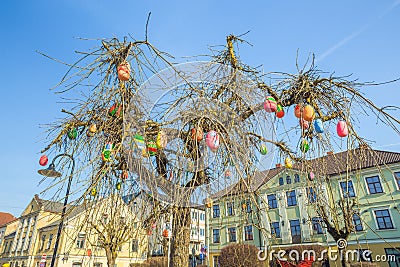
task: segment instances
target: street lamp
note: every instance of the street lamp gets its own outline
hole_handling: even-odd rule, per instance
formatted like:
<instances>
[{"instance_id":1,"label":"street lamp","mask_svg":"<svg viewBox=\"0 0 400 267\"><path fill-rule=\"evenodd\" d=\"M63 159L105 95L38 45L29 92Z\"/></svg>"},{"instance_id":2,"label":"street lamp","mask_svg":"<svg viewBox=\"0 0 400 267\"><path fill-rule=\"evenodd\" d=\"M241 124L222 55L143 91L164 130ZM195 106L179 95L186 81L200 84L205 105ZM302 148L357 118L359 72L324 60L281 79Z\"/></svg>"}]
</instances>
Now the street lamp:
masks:
<instances>
[{"instance_id":1,"label":"street lamp","mask_svg":"<svg viewBox=\"0 0 400 267\"><path fill-rule=\"evenodd\" d=\"M71 159L72 161L72 166L68 181L68 184L61 215L61 221L60 221L57 234L54 248L51 262L50 267L54 267L57 252L60 239L60 237L63 225L63 221L65 216L68 199L70 189L72 180L72 176L74 169L75 165L75 161L73 157L68 154L64 153L56 156L54 158L51 163L47 169L44 169L38 170L38 173L44 176L48 177L57 178L62 176L63 175L59 172L55 170L55 165L54 163L57 158L62 157L67 157Z\"/></svg>"}]
</instances>

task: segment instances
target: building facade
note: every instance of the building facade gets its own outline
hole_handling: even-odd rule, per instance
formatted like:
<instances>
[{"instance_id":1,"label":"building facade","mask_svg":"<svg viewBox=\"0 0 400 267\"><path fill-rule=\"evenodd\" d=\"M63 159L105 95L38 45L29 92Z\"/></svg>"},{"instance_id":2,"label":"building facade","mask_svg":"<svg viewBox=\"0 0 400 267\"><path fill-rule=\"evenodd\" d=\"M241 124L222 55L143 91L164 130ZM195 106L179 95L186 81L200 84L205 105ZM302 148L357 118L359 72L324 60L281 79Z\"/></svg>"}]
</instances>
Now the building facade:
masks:
<instances>
[{"instance_id":1,"label":"building facade","mask_svg":"<svg viewBox=\"0 0 400 267\"><path fill-rule=\"evenodd\" d=\"M211 196L212 202L207 205L207 222L210 266L217 266L218 257L222 248L233 243L244 243L253 244L261 250L283 250L300 245L316 248L325 248L333 253L338 248L335 240L328 232L321 213L321 202L326 208L325 218L334 221L336 217L341 219L340 210L333 210L341 200L352 202L351 221L352 225L351 233L347 239L347 249L361 253L367 249L373 252L367 259L357 257L354 261L366 261L371 260L381 266L400 266L400 212L400 153L360 149L332 154L296 165L291 169L278 167L259 173L252 182L242 181L227 189ZM312 170L315 177L309 177ZM388 258L391 261L382 262Z\"/></svg>"}]
</instances>

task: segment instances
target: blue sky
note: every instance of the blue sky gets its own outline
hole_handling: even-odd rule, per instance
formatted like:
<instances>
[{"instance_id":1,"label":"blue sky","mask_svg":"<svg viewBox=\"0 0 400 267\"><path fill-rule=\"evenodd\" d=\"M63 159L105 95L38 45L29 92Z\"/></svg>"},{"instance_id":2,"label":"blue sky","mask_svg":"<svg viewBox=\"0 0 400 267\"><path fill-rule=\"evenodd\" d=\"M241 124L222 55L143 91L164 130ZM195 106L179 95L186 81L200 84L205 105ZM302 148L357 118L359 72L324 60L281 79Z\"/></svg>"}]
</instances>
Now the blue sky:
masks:
<instances>
[{"instance_id":1,"label":"blue sky","mask_svg":"<svg viewBox=\"0 0 400 267\"><path fill-rule=\"evenodd\" d=\"M262 65L265 71L295 72L296 52L303 63L310 53L316 53L318 68L341 75L352 74L361 81L374 81L381 82L400 77L400 30L400 1L387 0L375 1L370 0L304 1L251 1L245 2L204 0L200 1L117 1L93 0L78 1L64 0L10 1L1 2L0 23L2 61L0 74L2 107L0 140L2 140L0 198L0 211L8 211L18 216L34 194L44 189L37 186L40 176L36 173L40 151L43 147L44 129L39 126L58 118L63 104L57 103L59 96L48 90L58 82L66 71L66 67L37 54L37 50L69 63L73 62L78 58L74 50L86 50L97 45L96 41L81 41L76 38L122 37L131 34L138 39L143 38L148 11L152 13L149 29L149 40L160 49L175 55L177 62L186 61L183 57L208 53L208 45L224 44L226 34L238 34L250 31L245 37L254 46L241 45L241 59L250 65ZM369 139L376 141L375 148L400 151L400 138L388 130L377 127L374 121L364 117L360 124L360 132ZM400 97L399 82L388 85L363 88L364 93L379 105L398 105Z\"/></svg>"}]
</instances>

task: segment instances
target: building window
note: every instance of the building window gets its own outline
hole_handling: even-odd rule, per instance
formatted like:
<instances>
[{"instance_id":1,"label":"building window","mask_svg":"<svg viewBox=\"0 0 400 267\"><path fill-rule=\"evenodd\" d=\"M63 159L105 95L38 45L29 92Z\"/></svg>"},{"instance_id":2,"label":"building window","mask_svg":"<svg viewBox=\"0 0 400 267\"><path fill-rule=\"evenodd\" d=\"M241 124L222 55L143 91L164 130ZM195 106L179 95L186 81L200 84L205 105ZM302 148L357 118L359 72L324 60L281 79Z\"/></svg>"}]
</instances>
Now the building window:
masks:
<instances>
[{"instance_id":1,"label":"building window","mask_svg":"<svg viewBox=\"0 0 400 267\"><path fill-rule=\"evenodd\" d=\"M271 224L271 233L274 237L275 235L275 238L281 238L280 226L279 222L274 222L272 223Z\"/></svg>"},{"instance_id":2,"label":"building window","mask_svg":"<svg viewBox=\"0 0 400 267\"><path fill-rule=\"evenodd\" d=\"M294 177L294 183L299 183L300 182L300 178L299 174L295 174Z\"/></svg>"},{"instance_id":3,"label":"building window","mask_svg":"<svg viewBox=\"0 0 400 267\"><path fill-rule=\"evenodd\" d=\"M46 249L50 249L53 237L53 234L51 234L50 233L49 238Z\"/></svg>"},{"instance_id":4,"label":"building window","mask_svg":"<svg viewBox=\"0 0 400 267\"><path fill-rule=\"evenodd\" d=\"M131 251L134 252L138 252L139 246L139 241L137 239L133 239L131 245Z\"/></svg>"},{"instance_id":5,"label":"building window","mask_svg":"<svg viewBox=\"0 0 400 267\"><path fill-rule=\"evenodd\" d=\"M307 190L307 195L309 203L315 203L317 198L316 190L312 187L308 187Z\"/></svg>"},{"instance_id":6,"label":"building window","mask_svg":"<svg viewBox=\"0 0 400 267\"><path fill-rule=\"evenodd\" d=\"M370 194L383 193L383 189L380 181L379 176L374 176L372 177L367 177L366 179L365 177L368 188Z\"/></svg>"},{"instance_id":7,"label":"building window","mask_svg":"<svg viewBox=\"0 0 400 267\"><path fill-rule=\"evenodd\" d=\"M297 202L295 190L291 190L293 191L288 191L286 192L287 200L287 205L289 206L293 206L297 205Z\"/></svg>"},{"instance_id":8,"label":"building window","mask_svg":"<svg viewBox=\"0 0 400 267\"><path fill-rule=\"evenodd\" d=\"M317 234L322 234L324 233L322 225L323 225L323 221L322 218L318 217L314 217L313 219L312 217L312 228L314 233Z\"/></svg>"},{"instance_id":9,"label":"building window","mask_svg":"<svg viewBox=\"0 0 400 267\"><path fill-rule=\"evenodd\" d=\"M205 236L205 229L204 228L200 228L200 236Z\"/></svg>"},{"instance_id":10,"label":"building window","mask_svg":"<svg viewBox=\"0 0 400 267\"><path fill-rule=\"evenodd\" d=\"M343 197L347 198L348 197L355 197L355 193L352 181L350 179L349 181L345 182L347 181L340 182L340 184L342 192Z\"/></svg>"},{"instance_id":11,"label":"building window","mask_svg":"<svg viewBox=\"0 0 400 267\"><path fill-rule=\"evenodd\" d=\"M236 242L236 227L230 227L232 228L228 228L228 234L229 242Z\"/></svg>"},{"instance_id":12,"label":"building window","mask_svg":"<svg viewBox=\"0 0 400 267\"><path fill-rule=\"evenodd\" d=\"M43 234L41 237L40 250L41 252L44 248L45 240L46 239L46 235Z\"/></svg>"},{"instance_id":13,"label":"building window","mask_svg":"<svg viewBox=\"0 0 400 267\"><path fill-rule=\"evenodd\" d=\"M400 172L394 172L394 176L397 186L397 187L400 191Z\"/></svg>"},{"instance_id":14,"label":"building window","mask_svg":"<svg viewBox=\"0 0 400 267\"><path fill-rule=\"evenodd\" d=\"M284 185L284 182L283 177L280 177L279 180L279 184L280 186Z\"/></svg>"},{"instance_id":15,"label":"building window","mask_svg":"<svg viewBox=\"0 0 400 267\"><path fill-rule=\"evenodd\" d=\"M276 195L274 194L270 195L267 196L268 201L268 205L269 209L272 209L277 208L277 202Z\"/></svg>"},{"instance_id":16,"label":"building window","mask_svg":"<svg viewBox=\"0 0 400 267\"><path fill-rule=\"evenodd\" d=\"M8 245L8 241L6 241L3 249L3 253L5 253Z\"/></svg>"},{"instance_id":17,"label":"building window","mask_svg":"<svg viewBox=\"0 0 400 267\"><path fill-rule=\"evenodd\" d=\"M292 238L293 243L300 243L301 239L301 234L300 223L299 219L295 219L297 220L290 220L290 226Z\"/></svg>"},{"instance_id":18,"label":"building window","mask_svg":"<svg viewBox=\"0 0 400 267\"><path fill-rule=\"evenodd\" d=\"M400 248L385 248L385 252L387 257L387 262L388 260L389 267L399 267L400 265Z\"/></svg>"},{"instance_id":19,"label":"building window","mask_svg":"<svg viewBox=\"0 0 400 267\"><path fill-rule=\"evenodd\" d=\"M286 182L287 184L291 184L292 180L291 182L291 177L289 176L286 177Z\"/></svg>"},{"instance_id":20,"label":"building window","mask_svg":"<svg viewBox=\"0 0 400 267\"><path fill-rule=\"evenodd\" d=\"M227 216L233 216L234 214L234 202L227 202Z\"/></svg>"},{"instance_id":21,"label":"building window","mask_svg":"<svg viewBox=\"0 0 400 267\"><path fill-rule=\"evenodd\" d=\"M213 218L219 218L220 216L220 208L218 204L214 204L216 205L213 205Z\"/></svg>"},{"instance_id":22,"label":"building window","mask_svg":"<svg viewBox=\"0 0 400 267\"><path fill-rule=\"evenodd\" d=\"M360 214L354 213L353 216L353 221L354 229L356 232L361 231L363 231L363 228L360 216L358 215Z\"/></svg>"},{"instance_id":23,"label":"building window","mask_svg":"<svg viewBox=\"0 0 400 267\"><path fill-rule=\"evenodd\" d=\"M375 212L376 221L378 226L378 229L394 229L394 228L390 214L388 209L384 209L382 210L377 210L373 211Z\"/></svg>"},{"instance_id":24,"label":"building window","mask_svg":"<svg viewBox=\"0 0 400 267\"><path fill-rule=\"evenodd\" d=\"M200 213L200 220L203 221L205 220L205 214L204 213Z\"/></svg>"},{"instance_id":25,"label":"building window","mask_svg":"<svg viewBox=\"0 0 400 267\"><path fill-rule=\"evenodd\" d=\"M93 267L102 267L103 265L103 264L99 262L95 262L97 263L94 263Z\"/></svg>"},{"instance_id":26,"label":"building window","mask_svg":"<svg viewBox=\"0 0 400 267\"><path fill-rule=\"evenodd\" d=\"M220 243L220 229L213 229L213 243Z\"/></svg>"},{"instance_id":27,"label":"building window","mask_svg":"<svg viewBox=\"0 0 400 267\"><path fill-rule=\"evenodd\" d=\"M86 235L83 233L79 233L78 236L76 243L76 248L80 248L80 249L84 248L85 238Z\"/></svg>"},{"instance_id":28,"label":"building window","mask_svg":"<svg viewBox=\"0 0 400 267\"><path fill-rule=\"evenodd\" d=\"M213 256L213 267L220 267L219 262L219 256Z\"/></svg>"},{"instance_id":29,"label":"building window","mask_svg":"<svg viewBox=\"0 0 400 267\"><path fill-rule=\"evenodd\" d=\"M244 228L245 232L244 230L245 234L245 241L253 240L253 227L250 225L246 226Z\"/></svg>"},{"instance_id":30,"label":"building window","mask_svg":"<svg viewBox=\"0 0 400 267\"><path fill-rule=\"evenodd\" d=\"M247 213L251 213L252 209L250 199L246 199L244 203L242 205L243 211L244 209Z\"/></svg>"}]
</instances>

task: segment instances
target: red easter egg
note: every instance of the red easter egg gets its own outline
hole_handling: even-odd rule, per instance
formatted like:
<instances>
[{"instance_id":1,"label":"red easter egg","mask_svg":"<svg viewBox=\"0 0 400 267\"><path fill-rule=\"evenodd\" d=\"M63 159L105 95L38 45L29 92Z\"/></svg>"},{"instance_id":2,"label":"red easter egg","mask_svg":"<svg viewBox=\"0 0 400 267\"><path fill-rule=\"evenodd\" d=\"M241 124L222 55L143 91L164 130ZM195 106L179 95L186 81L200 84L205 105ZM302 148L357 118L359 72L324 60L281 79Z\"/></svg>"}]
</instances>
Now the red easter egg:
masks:
<instances>
[{"instance_id":1,"label":"red easter egg","mask_svg":"<svg viewBox=\"0 0 400 267\"><path fill-rule=\"evenodd\" d=\"M285 113L281 105L278 105L277 108L276 112L276 116L277 118L281 118L284 117Z\"/></svg>"},{"instance_id":2,"label":"red easter egg","mask_svg":"<svg viewBox=\"0 0 400 267\"><path fill-rule=\"evenodd\" d=\"M302 113L301 115L302 109L302 104L297 104L299 105L296 105L294 110L294 114L297 118L301 118Z\"/></svg>"},{"instance_id":3,"label":"red easter egg","mask_svg":"<svg viewBox=\"0 0 400 267\"><path fill-rule=\"evenodd\" d=\"M130 77L130 66L128 62L124 61L122 62L121 62L117 68L118 76L118 78L122 81L128 81Z\"/></svg>"},{"instance_id":4,"label":"red easter egg","mask_svg":"<svg viewBox=\"0 0 400 267\"><path fill-rule=\"evenodd\" d=\"M121 179L124 180L126 180L128 177L129 176L128 171L124 170L125 171L122 171L121 175Z\"/></svg>"},{"instance_id":5,"label":"red easter egg","mask_svg":"<svg viewBox=\"0 0 400 267\"><path fill-rule=\"evenodd\" d=\"M197 141L201 141L203 138L204 133L201 127L195 127L197 128L192 128L191 131L191 136L192 140L198 139L197 140Z\"/></svg>"},{"instance_id":6,"label":"red easter egg","mask_svg":"<svg viewBox=\"0 0 400 267\"><path fill-rule=\"evenodd\" d=\"M299 122L302 129L308 129L309 127L309 122L303 119L300 119Z\"/></svg>"},{"instance_id":7,"label":"red easter egg","mask_svg":"<svg viewBox=\"0 0 400 267\"><path fill-rule=\"evenodd\" d=\"M339 137L346 137L348 134L348 129L347 122L345 121L339 121L337 125L337 133Z\"/></svg>"},{"instance_id":8,"label":"red easter egg","mask_svg":"<svg viewBox=\"0 0 400 267\"><path fill-rule=\"evenodd\" d=\"M46 166L48 162L48 157L46 155L42 155L40 158L39 163L41 166Z\"/></svg>"},{"instance_id":9,"label":"red easter egg","mask_svg":"<svg viewBox=\"0 0 400 267\"><path fill-rule=\"evenodd\" d=\"M306 105L303 109L302 113L303 117L303 119L309 122L313 120L315 116L315 112L313 107L310 105Z\"/></svg>"},{"instance_id":10,"label":"red easter egg","mask_svg":"<svg viewBox=\"0 0 400 267\"><path fill-rule=\"evenodd\" d=\"M266 100L265 101L263 106L265 111L270 112L275 112L277 109L277 103L275 99L271 96L267 96Z\"/></svg>"}]
</instances>

